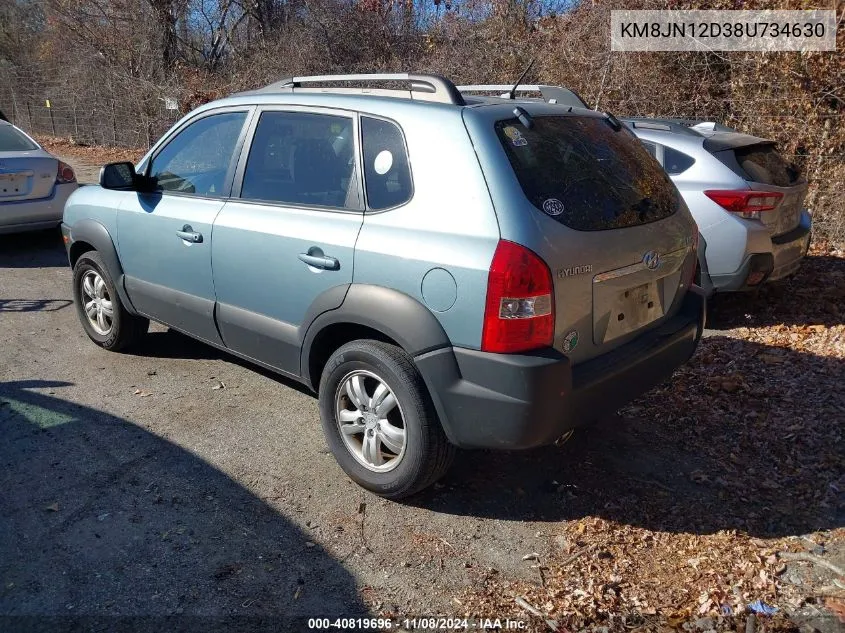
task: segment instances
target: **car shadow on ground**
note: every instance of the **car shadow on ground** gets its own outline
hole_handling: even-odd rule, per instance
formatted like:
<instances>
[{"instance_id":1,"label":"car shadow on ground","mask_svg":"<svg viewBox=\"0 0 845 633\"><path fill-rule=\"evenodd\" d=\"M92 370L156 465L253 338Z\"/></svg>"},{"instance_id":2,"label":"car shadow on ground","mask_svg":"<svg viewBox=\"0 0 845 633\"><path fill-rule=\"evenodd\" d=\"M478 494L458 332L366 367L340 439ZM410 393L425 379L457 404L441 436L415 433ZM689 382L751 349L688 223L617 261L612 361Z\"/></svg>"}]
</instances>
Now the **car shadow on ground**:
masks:
<instances>
[{"instance_id":1,"label":"car shadow on ground","mask_svg":"<svg viewBox=\"0 0 845 633\"><path fill-rule=\"evenodd\" d=\"M216 360L237 361L236 357L228 353L194 339L177 331L168 328L162 331L151 331L136 344L122 351L125 354L149 358L200 360Z\"/></svg>"},{"instance_id":2,"label":"car shadow on ground","mask_svg":"<svg viewBox=\"0 0 845 633\"><path fill-rule=\"evenodd\" d=\"M61 310L73 304L71 300L57 299L0 299L0 312L45 312Z\"/></svg>"},{"instance_id":3,"label":"car shadow on ground","mask_svg":"<svg viewBox=\"0 0 845 633\"><path fill-rule=\"evenodd\" d=\"M805 259L796 275L788 279L767 284L758 290L750 292L717 294L709 300L708 319L707 325L708 329L725 330L740 327L756 327L781 324L792 325L839 325L845 323L845 259L827 256L810 256Z\"/></svg>"},{"instance_id":4,"label":"car shadow on ground","mask_svg":"<svg viewBox=\"0 0 845 633\"><path fill-rule=\"evenodd\" d=\"M61 233L57 228L43 231L0 235L0 268L29 268L52 267L68 267L68 259L62 241Z\"/></svg>"},{"instance_id":5,"label":"car shadow on ground","mask_svg":"<svg viewBox=\"0 0 845 633\"><path fill-rule=\"evenodd\" d=\"M555 521L597 516L651 530L708 534L723 530L738 530L757 536L783 536L845 526L845 455L842 421L845 417L845 361L723 337L705 338L695 357L667 383L654 390L615 416L579 430L565 446L510 453L463 452L438 493L413 499L413 503L439 512L513 520Z\"/></svg>"},{"instance_id":6,"label":"car shadow on ground","mask_svg":"<svg viewBox=\"0 0 845 633\"><path fill-rule=\"evenodd\" d=\"M48 389L59 394L68 383L30 381L0 383L0 482L4 491L0 505L0 628L4 630L40 630L225 631L306 630L306 622L290 619L299 616L347 616L367 614L350 572L318 546L309 548L307 536L259 498L194 454L127 421L44 393Z\"/></svg>"},{"instance_id":7,"label":"car shadow on ground","mask_svg":"<svg viewBox=\"0 0 845 633\"><path fill-rule=\"evenodd\" d=\"M297 381L210 345L208 345L178 331L169 328L165 330L150 332L139 341L135 346L125 349L120 353L148 358L203 360L219 360L234 364L245 368L278 382L281 386L296 390L311 396L316 395L308 387Z\"/></svg>"}]
</instances>

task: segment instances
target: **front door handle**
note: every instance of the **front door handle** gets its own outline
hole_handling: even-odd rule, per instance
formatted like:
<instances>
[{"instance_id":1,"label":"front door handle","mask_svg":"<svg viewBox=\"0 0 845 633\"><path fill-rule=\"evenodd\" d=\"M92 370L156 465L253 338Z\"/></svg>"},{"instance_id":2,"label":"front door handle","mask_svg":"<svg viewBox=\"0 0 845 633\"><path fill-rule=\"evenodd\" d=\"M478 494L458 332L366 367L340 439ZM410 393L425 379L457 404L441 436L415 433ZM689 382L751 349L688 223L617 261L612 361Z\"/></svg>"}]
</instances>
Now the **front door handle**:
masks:
<instances>
[{"instance_id":1,"label":"front door handle","mask_svg":"<svg viewBox=\"0 0 845 633\"><path fill-rule=\"evenodd\" d=\"M316 255L308 253L299 253L298 258L311 267L327 270L340 270L340 263L336 258L323 255Z\"/></svg>"},{"instance_id":2,"label":"front door handle","mask_svg":"<svg viewBox=\"0 0 845 633\"><path fill-rule=\"evenodd\" d=\"M203 243L203 237L201 233L193 231L192 227L186 223L179 232L177 230L176 235L181 239L191 243Z\"/></svg>"}]
</instances>

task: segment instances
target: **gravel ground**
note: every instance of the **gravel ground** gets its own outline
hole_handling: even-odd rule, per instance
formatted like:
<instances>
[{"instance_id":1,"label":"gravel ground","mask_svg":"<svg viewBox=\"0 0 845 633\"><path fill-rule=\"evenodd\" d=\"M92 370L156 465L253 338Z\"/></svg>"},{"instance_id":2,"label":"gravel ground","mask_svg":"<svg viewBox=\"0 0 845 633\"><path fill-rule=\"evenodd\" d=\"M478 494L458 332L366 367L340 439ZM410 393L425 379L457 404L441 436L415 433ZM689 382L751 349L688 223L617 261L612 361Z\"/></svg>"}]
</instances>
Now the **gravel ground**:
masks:
<instances>
[{"instance_id":1,"label":"gravel ground","mask_svg":"<svg viewBox=\"0 0 845 633\"><path fill-rule=\"evenodd\" d=\"M757 597L781 609L767 627L837 630L842 578L818 565L781 560L778 551L811 552L832 565L845 565L845 529L842 424L845 419L845 260L839 252L810 257L795 281L752 297L731 297L717 303L710 333L694 360L668 383L614 417L580 432L567 445L522 453L463 452L443 483L405 504L382 501L351 484L326 450L314 397L289 382L158 326L134 354L110 354L88 342L71 301L70 274L57 233L0 238L0 487L0 630L55 630L94 618L134 615L133 630L295 630L288 616L387 614L403 617L436 614L521 618L531 630L578 630L590 622L616 630L657 630L662 626L725 630L743 626L748 604ZM81 177L97 173L71 157Z\"/></svg>"}]
</instances>

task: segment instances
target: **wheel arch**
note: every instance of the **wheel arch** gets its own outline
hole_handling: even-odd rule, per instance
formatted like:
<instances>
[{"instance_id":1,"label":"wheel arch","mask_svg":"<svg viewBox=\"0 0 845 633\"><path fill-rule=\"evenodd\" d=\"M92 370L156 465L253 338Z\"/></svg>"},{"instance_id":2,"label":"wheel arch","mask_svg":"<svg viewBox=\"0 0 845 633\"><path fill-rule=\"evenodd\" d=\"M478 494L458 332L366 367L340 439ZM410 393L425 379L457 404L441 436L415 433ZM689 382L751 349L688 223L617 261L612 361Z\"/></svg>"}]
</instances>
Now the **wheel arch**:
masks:
<instances>
[{"instance_id":1,"label":"wheel arch","mask_svg":"<svg viewBox=\"0 0 845 633\"><path fill-rule=\"evenodd\" d=\"M102 259L114 283L121 301L126 309L134 315L135 311L125 291L123 280L124 272L112 237L107 228L100 222L90 219L83 219L73 224L70 230L71 241L68 248L69 265L73 268L78 260L84 253L92 250L97 252Z\"/></svg>"},{"instance_id":2,"label":"wheel arch","mask_svg":"<svg viewBox=\"0 0 845 633\"><path fill-rule=\"evenodd\" d=\"M358 284L352 284L339 307L322 313L312 320L303 338L300 366L301 375L311 388L317 391L323 367L333 352L345 343L362 338L370 338L394 344L413 357L437 349L451 345L448 335L432 312L416 299L402 292L381 286Z\"/></svg>"},{"instance_id":3,"label":"wheel arch","mask_svg":"<svg viewBox=\"0 0 845 633\"><path fill-rule=\"evenodd\" d=\"M97 251L95 246L83 240L79 240L72 243L68 252L68 257L71 268L73 268L80 257L87 252L92 251Z\"/></svg>"}]
</instances>

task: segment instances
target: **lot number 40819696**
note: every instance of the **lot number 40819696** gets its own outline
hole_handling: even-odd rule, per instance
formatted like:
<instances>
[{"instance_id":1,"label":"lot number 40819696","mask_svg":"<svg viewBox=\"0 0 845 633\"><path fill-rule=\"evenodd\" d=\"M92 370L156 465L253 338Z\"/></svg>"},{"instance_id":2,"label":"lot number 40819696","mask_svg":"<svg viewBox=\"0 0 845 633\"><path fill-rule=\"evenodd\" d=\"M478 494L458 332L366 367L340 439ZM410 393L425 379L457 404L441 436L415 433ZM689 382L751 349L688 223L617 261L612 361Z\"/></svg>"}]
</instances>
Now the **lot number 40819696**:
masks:
<instances>
[{"instance_id":1,"label":"lot number 40819696","mask_svg":"<svg viewBox=\"0 0 845 633\"><path fill-rule=\"evenodd\" d=\"M483 618L479 619L457 618L420 617L416 618L404 618L396 620L385 618L309 618L308 623L308 629L371 630L387 631L394 629L399 629L408 631L471 630L521 630L526 628L526 621L497 618Z\"/></svg>"}]
</instances>

